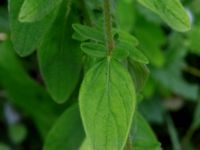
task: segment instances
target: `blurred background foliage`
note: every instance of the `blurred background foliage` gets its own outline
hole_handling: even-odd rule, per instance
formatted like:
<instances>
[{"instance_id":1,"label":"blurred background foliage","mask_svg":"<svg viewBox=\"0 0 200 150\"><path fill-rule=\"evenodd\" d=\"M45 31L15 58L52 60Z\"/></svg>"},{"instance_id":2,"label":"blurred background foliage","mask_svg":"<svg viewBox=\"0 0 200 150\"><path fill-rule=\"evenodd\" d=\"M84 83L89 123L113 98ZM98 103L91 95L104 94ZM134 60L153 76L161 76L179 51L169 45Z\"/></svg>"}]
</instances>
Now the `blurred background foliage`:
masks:
<instances>
[{"instance_id":1,"label":"blurred background foliage","mask_svg":"<svg viewBox=\"0 0 200 150\"><path fill-rule=\"evenodd\" d=\"M196 150L200 149L200 52L200 0L181 0L187 10L192 23L192 27L190 31L183 33L179 33L171 29L155 14L140 5L134 0L118 0L113 7L115 22L116 26L120 26L122 29L131 33L137 37L140 42L140 48L148 58L150 62L148 66L150 74L148 79L139 97L140 101L138 109L151 125L159 140L162 144L163 150ZM24 58L20 58L16 55L10 42L4 40L9 39L10 32L7 5L7 1L1 0L0 3L0 150L39 150L42 146L46 135L54 122L67 107L75 101L79 89L76 89L70 99L66 104L62 105L55 104L45 89L41 78L35 53L28 57ZM101 7L101 0L86 0L89 11L89 16L94 17L91 13L99 14ZM146 73L140 66L136 68L141 72L140 76ZM137 82L144 82L143 80Z\"/></svg>"}]
</instances>

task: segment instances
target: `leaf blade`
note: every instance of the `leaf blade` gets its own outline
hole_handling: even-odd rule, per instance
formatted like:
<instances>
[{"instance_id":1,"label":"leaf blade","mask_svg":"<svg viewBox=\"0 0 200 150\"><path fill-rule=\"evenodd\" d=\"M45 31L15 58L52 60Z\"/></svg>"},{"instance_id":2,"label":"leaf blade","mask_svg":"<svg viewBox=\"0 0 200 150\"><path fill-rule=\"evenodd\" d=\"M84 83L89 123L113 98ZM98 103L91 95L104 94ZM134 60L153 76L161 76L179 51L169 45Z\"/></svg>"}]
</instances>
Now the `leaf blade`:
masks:
<instances>
[{"instance_id":1,"label":"leaf blade","mask_svg":"<svg viewBox=\"0 0 200 150\"><path fill-rule=\"evenodd\" d=\"M24 2L21 8L19 15L19 20L22 22L33 22L38 21L42 19L49 14L60 4L61 4L62 0L24 0Z\"/></svg>"},{"instance_id":2,"label":"leaf blade","mask_svg":"<svg viewBox=\"0 0 200 150\"><path fill-rule=\"evenodd\" d=\"M80 103L80 107L83 123L88 137L92 144L92 148L98 150L105 149L114 149L118 150L122 149L124 145L127 138L130 127L130 125L135 108L136 99L134 86L133 86L131 78L127 71L115 60L103 60L91 69L87 74L82 84L80 93L79 97ZM93 85L98 85L98 87ZM118 110L121 109L121 112Z\"/></svg>"},{"instance_id":3,"label":"leaf blade","mask_svg":"<svg viewBox=\"0 0 200 150\"><path fill-rule=\"evenodd\" d=\"M189 17L184 9L184 8L179 0L138 0L139 3L151 10L157 14L170 26L174 29L178 31L183 32L190 30L191 27Z\"/></svg>"}]
</instances>

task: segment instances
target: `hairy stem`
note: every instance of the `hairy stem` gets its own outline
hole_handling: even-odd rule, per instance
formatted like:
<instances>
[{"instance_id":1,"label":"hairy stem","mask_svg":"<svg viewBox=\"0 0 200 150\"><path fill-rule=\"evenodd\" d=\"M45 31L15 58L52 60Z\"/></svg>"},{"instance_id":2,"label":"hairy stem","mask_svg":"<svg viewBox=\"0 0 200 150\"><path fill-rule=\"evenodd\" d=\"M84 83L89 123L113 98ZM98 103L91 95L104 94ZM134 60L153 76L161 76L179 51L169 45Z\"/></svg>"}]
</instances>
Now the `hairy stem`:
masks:
<instances>
[{"instance_id":1,"label":"hairy stem","mask_svg":"<svg viewBox=\"0 0 200 150\"><path fill-rule=\"evenodd\" d=\"M104 0L104 26L105 34L106 46L108 50L108 56L111 56L113 48L114 48L114 42L112 32L112 22L111 7L111 0Z\"/></svg>"}]
</instances>

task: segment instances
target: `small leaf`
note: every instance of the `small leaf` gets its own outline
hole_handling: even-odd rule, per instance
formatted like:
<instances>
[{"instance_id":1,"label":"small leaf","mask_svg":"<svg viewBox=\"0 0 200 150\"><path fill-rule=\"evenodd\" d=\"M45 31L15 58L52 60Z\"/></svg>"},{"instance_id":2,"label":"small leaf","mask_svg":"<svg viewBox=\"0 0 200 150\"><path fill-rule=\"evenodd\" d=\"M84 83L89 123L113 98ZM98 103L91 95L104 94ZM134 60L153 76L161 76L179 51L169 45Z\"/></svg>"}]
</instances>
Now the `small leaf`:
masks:
<instances>
[{"instance_id":1,"label":"small leaf","mask_svg":"<svg viewBox=\"0 0 200 150\"><path fill-rule=\"evenodd\" d=\"M52 12L52 11L56 9L56 7L64 0L24 0L24 2L21 8L19 16L19 20L22 22L33 22L38 21L42 19Z\"/></svg>"},{"instance_id":2,"label":"small leaf","mask_svg":"<svg viewBox=\"0 0 200 150\"><path fill-rule=\"evenodd\" d=\"M76 86L78 82L81 68L81 55L79 45L77 42L71 39L72 32L73 32L71 27L70 20L65 18L66 14L67 6L66 1L64 1L60 9L57 17L48 33L46 35L38 51L39 64L41 72L48 90L53 99L58 103L62 103L66 101L70 97ZM68 21L68 23L65 22Z\"/></svg>"},{"instance_id":3,"label":"small leaf","mask_svg":"<svg viewBox=\"0 0 200 150\"><path fill-rule=\"evenodd\" d=\"M129 55L129 51L120 47L115 47L113 50L112 57L118 59L118 60L122 60L126 59Z\"/></svg>"},{"instance_id":4,"label":"small leaf","mask_svg":"<svg viewBox=\"0 0 200 150\"><path fill-rule=\"evenodd\" d=\"M48 135L45 142L44 147L43 149L46 150L78 150L84 138L85 134L84 135L84 130L82 126L81 117L80 119L79 109L77 104L75 104L75 105L69 108L61 115L53 126Z\"/></svg>"},{"instance_id":5,"label":"small leaf","mask_svg":"<svg viewBox=\"0 0 200 150\"><path fill-rule=\"evenodd\" d=\"M143 52L139 50L134 46L127 43L120 43L116 45L117 49L119 46L119 49L123 49L129 51L129 58L134 61L145 64L148 64L149 62L145 55L142 53Z\"/></svg>"},{"instance_id":6,"label":"small leaf","mask_svg":"<svg viewBox=\"0 0 200 150\"><path fill-rule=\"evenodd\" d=\"M180 0L138 0L138 2L142 4L144 6L156 13L169 25L174 29L178 31L182 32L190 30L191 27L189 17L184 9L184 8L181 3Z\"/></svg>"},{"instance_id":7,"label":"small leaf","mask_svg":"<svg viewBox=\"0 0 200 150\"><path fill-rule=\"evenodd\" d=\"M104 36L103 32L100 31L94 28L87 26L79 24L73 24L73 28L76 32L76 36L74 37L78 37L77 36L81 39L83 40L83 39L87 40L91 40L99 42L104 43Z\"/></svg>"},{"instance_id":8,"label":"small leaf","mask_svg":"<svg viewBox=\"0 0 200 150\"><path fill-rule=\"evenodd\" d=\"M83 43L81 44L81 48L83 52L90 56L97 57L106 57L107 53L107 50L105 46L101 44L90 42L86 42L88 43Z\"/></svg>"},{"instance_id":9,"label":"small leaf","mask_svg":"<svg viewBox=\"0 0 200 150\"><path fill-rule=\"evenodd\" d=\"M132 148L134 148L134 150L142 150L146 149L151 150L161 150L160 144L157 139L155 135L149 125L143 117L138 113L136 113L133 120L132 127L130 135L130 137L132 141Z\"/></svg>"},{"instance_id":10,"label":"small leaf","mask_svg":"<svg viewBox=\"0 0 200 150\"><path fill-rule=\"evenodd\" d=\"M135 111L136 99L135 89L133 85L132 79L127 71L120 63L115 60L111 60L109 58L101 61L88 71L86 75L82 84L79 97L80 103L80 108L81 114L87 137L91 143L91 148L97 150L107 149L110 150L120 150L123 148L129 133L131 123L134 111Z\"/></svg>"},{"instance_id":11,"label":"small leaf","mask_svg":"<svg viewBox=\"0 0 200 150\"><path fill-rule=\"evenodd\" d=\"M136 39L138 38L136 38L132 35L127 32L120 30L116 29L114 30L117 34L118 32L119 37L118 41L119 39L119 42L125 43L132 46L137 46L139 43L140 42Z\"/></svg>"},{"instance_id":12,"label":"small leaf","mask_svg":"<svg viewBox=\"0 0 200 150\"><path fill-rule=\"evenodd\" d=\"M52 23L54 19L55 15L56 12L52 12L49 16L38 22L32 23L22 23L18 21L18 17L19 11L24 0L9 0L9 8L11 32L11 39L13 43L15 49L17 53L21 56L26 56L31 54L37 47L41 41L45 34L48 30Z\"/></svg>"}]
</instances>

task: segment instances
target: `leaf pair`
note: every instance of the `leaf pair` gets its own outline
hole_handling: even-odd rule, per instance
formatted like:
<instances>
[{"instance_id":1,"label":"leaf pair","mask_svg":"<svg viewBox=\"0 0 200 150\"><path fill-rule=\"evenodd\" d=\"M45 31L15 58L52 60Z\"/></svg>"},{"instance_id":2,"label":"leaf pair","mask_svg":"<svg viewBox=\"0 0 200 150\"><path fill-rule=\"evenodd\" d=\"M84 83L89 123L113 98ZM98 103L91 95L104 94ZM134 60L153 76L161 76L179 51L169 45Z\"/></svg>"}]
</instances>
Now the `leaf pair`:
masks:
<instances>
[{"instance_id":1,"label":"leaf pair","mask_svg":"<svg viewBox=\"0 0 200 150\"><path fill-rule=\"evenodd\" d=\"M74 24L72 28L76 31L73 36L76 39L80 41L86 41L81 44L81 48L83 52L92 57L102 58L107 56L108 51L106 47L104 45L104 36L102 32L100 30L83 25L78 24ZM113 34L117 36L117 39L115 44L115 48L113 49L112 56L114 58L120 60L126 59L128 57L133 60L142 63L147 64L148 62L148 60L141 51L136 48L136 47L139 43L137 39L133 36L126 32L115 29L114 28ZM89 39L89 43L88 41Z\"/></svg>"}]
</instances>

